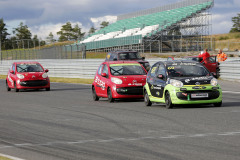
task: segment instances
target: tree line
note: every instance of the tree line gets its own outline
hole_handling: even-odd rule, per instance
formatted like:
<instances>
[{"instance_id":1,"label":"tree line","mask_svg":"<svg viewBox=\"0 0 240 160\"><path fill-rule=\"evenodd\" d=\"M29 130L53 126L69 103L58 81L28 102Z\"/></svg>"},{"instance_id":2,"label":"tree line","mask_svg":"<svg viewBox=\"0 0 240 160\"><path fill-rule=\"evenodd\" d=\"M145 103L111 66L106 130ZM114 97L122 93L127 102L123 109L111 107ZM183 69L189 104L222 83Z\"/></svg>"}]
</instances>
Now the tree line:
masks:
<instances>
[{"instance_id":1,"label":"tree line","mask_svg":"<svg viewBox=\"0 0 240 160\"><path fill-rule=\"evenodd\" d=\"M55 39L53 34L51 31L49 34L46 38L46 40L42 40L36 35L32 35L32 34L27 25L24 25L23 22L20 22L19 26L13 29L12 34L8 33L8 31L4 22L3 18L1 18L0 21L0 38L1 48L2 50L15 49L22 49L39 47L44 45L48 43L52 43L58 41L58 42L71 41L77 41L83 39L86 34L86 33L81 31L83 30L77 24L73 26L70 22L65 23L67 24L62 25L61 30L56 33L59 37L58 40ZM97 29L92 26L89 30L87 34L94 34ZM103 28L109 25L109 22L104 21L100 24L102 29Z\"/></svg>"}]
</instances>

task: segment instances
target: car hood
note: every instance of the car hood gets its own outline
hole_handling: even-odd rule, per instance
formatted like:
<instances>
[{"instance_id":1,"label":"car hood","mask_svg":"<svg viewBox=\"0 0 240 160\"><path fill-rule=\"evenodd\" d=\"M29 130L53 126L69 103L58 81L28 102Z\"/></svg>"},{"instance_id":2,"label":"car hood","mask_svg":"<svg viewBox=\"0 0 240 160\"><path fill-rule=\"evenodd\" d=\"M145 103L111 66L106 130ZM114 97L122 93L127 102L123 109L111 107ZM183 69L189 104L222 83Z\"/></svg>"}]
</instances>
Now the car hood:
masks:
<instances>
[{"instance_id":1,"label":"car hood","mask_svg":"<svg viewBox=\"0 0 240 160\"><path fill-rule=\"evenodd\" d=\"M24 80L38 80L45 79L41 76L45 73L43 72L28 72L24 73L19 73L23 75L24 75Z\"/></svg>"},{"instance_id":2,"label":"car hood","mask_svg":"<svg viewBox=\"0 0 240 160\"><path fill-rule=\"evenodd\" d=\"M146 81L146 79L147 75L133 75L129 76L129 75L127 76L119 76L115 77L118 78L122 80L122 84L124 84L130 86L141 86L145 85Z\"/></svg>"},{"instance_id":3,"label":"car hood","mask_svg":"<svg viewBox=\"0 0 240 160\"><path fill-rule=\"evenodd\" d=\"M209 76L203 76L201 77L174 77L170 79L173 79L181 81L184 85L199 85L210 84L212 79L215 77Z\"/></svg>"}]
</instances>

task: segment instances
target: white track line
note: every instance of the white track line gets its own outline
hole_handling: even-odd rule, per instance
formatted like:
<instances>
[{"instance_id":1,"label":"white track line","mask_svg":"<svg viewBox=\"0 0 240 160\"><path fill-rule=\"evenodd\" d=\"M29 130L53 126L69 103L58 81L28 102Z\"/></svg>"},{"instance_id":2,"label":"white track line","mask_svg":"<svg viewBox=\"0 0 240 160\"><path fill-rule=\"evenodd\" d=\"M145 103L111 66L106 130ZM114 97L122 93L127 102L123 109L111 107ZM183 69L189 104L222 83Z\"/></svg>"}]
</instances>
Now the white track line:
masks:
<instances>
[{"instance_id":1,"label":"white track line","mask_svg":"<svg viewBox=\"0 0 240 160\"><path fill-rule=\"evenodd\" d=\"M0 153L0 156L8 158L12 160L25 160L23 159L22 159L15 157L3 154Z\"/></svg>"},{"instance_id":2,"label":"white track line","mask_svg":"<svg viewBox=\"0 0 240 160\"><path fill-rule=\"evenodd\" d=\"M240 94L240 92L228 91L221 91L224 93L229 93L236 94Z\"/></svg>"},{"instance_id":3,"label":"white track line","mask_svg":"<svg viewBox=\"0 0 240 160\"><path fill-rule=\"evenodd\" d=\"M124 141L128 142L133 141L137 141L150 139L154 140L167 139L171 139L190 138L201 138L217 136L240 136L240 131L235 131L237 132L230 132L212 133L205 133L193 134L179 135L175 135L157 136L150 136L138 137L120 138L103 139L87 140L81 140L69 142L65 141L45 142L47 143L37 144L30 143L18 144L14 144L6 146L0 146L0 149L15 148L27 147L46 146L52 146L61 144L70 145L86 144L91 143L111 143L120 141ZM17 158L16 160L18 160Z\"/></svg>"}]
</instances>

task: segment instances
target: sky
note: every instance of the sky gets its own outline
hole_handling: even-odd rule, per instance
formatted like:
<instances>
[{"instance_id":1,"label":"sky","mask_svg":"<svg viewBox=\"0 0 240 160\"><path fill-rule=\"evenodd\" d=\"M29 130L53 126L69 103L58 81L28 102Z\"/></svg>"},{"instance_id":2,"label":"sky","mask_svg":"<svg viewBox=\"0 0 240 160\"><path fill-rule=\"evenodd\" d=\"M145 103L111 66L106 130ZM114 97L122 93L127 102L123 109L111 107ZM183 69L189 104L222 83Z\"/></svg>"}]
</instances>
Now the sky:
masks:
<instances>
[{"instance_id":1,"label":"sky","mask_svg":"<svg viewBox=\"0 0 240 160\"><path fill-rule=\"evenodd\" d=\"M21 21L28 26L33 36L34 35L38 35L41 39L45 39L51 31L56 39L57 37L56 32L60 31L62 25L66 24L66 22L71 22L72 25L78 24L82 31L88 32L91 27L99 28L101 21L107 21L111 23L116 22L116 16L123 14L156 7L181 1L182 0L112 0L0 0L0 18L2 18L7 26L8 33L12 34L12 29L18 27ZM240 0L214 0L214 6L211 10L212 16L212 34L228 33L233 25L231 18L237 15L240 11Z\"/></svg>"}]
</instances>

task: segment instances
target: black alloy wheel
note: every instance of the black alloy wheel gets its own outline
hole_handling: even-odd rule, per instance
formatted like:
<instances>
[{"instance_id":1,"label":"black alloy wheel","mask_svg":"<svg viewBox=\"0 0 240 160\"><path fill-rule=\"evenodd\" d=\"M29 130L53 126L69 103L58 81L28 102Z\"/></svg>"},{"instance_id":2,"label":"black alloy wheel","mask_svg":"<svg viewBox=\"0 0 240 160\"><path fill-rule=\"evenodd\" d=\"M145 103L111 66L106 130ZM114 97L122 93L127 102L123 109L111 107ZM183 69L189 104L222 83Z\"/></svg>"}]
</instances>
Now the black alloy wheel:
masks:
<instances>
[{"instance_id":1,"label":"black alloy wheel","mask_svg":"<svg viewBox=\"0 0 240 160\"><path fill-rule=\"evenodd\" d=\"M7 91L11 91L11 87L10 89L7 81L6 82L6 87Z\"/></svg>"},{"instance_id":2,"label":"black alloy wheel","mask_svg":"<svg viewBox=\"0 0 240 160\"><path fill-rule=\"evenodd\" d=\"M108 96L108 101L111 103L115 101L113 100L115 100L112 96L111 88L108 88L107 92Z\"/></svg>"},{"instance_id":3,"label":"black alloy wheel","mask_svg":"<svg viewBox=\"0 0 240 160\"><path fill-rule=\"evenodd\" d=\"M152 103L149 98L147 91L145 91L144 94L144 99L145 105L149 107L150 105L151 107Z\"/></svg>"},{"instance_id":4,"label":"black alloy wheel","mask_svg":"<svg viewBox=\"0 0 240 160\"><path fill-rule=\"evenodd\" d=\"M169 109L173 108L173 106L169 92L166 92L165 97L165 104L167 109Z\"/></svg>"},{"instance_id":5,"label":"black alloy wheel","mask_svg":"<svg viewBox=\"0 0 240 160\"><path fill-rule=\"evenodd\" d=\"M96 101L100 100L99 99L99 98L96 93L95 88L93 85L92 92L93 100Z\"/></svg>"},{"instance_id":6,"label":"black alloy wheel","mask_svg":"<svg viewBox=\"0 0 240 160\"><path fill-rule=\"evenodd\" d=\"M17 89L16 82L14 82L14 90L15 92L19 92L19 89Z\"/></svg>"}]
</instances>

